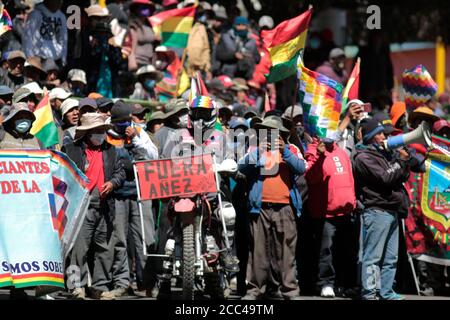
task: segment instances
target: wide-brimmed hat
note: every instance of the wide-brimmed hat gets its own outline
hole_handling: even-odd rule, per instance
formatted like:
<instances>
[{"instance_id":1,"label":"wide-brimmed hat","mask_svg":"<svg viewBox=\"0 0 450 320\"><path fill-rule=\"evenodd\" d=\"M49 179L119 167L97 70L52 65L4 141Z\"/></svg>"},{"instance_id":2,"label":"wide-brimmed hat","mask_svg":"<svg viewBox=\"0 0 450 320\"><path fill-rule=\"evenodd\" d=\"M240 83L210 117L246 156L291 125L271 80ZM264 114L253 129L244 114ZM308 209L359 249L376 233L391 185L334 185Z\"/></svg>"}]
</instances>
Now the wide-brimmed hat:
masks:
<instances>
[{"instance_id":1,"label":"wide-brimmed hat","mask_svg":"<svg viewBox=\"0 0 450 320\"><path fill-rule=\"evenodd\" d=\"M141 104L134 104L132 107L132 115L140 115L144 113L148 113L152 111L148 108L144 108Z\"/></svg>"},{"instance_id":2,"label":"wide-brimmed hat","mask_svg":"<svg viewBox=\"0 0 450 320\"><path fill-rule=\"evenodd\" d=\"M155 75L155 79L157 82L162 80L163 76L163 73L158 70L152 65L147 65L142 67L137 70L136 75L139 77L145 74L151 74Z\"/></svg>"},{"instance_id":3,"label":"wide-brimmed hat","mask_svg":"<svg viewBox=\"0 0 450 320\"><path fill-rule=\"evenodd\" d=\"M14 92L10 87L2 85L0 85L0 96L6 96L11 95L11 97L14 93Z\"/></svg>"},{"instance_id":4,"label":"wide-brimmed hat","mask_svg":"<svg viewBox=\"0 0 450 320\"><path fill-rule=\"evenodd\" d=\"M416 108L408 117L408 121L410 125L411 124L417 119L428 120L434 122L440 120L440 117L439 117L434 114L432 109L426 106Z\"/></svg>"},{"instance_id":5,"label":"wide-brimmed hat","mask_svg":"<svg viewBox=\"0 0 450 320\"><path fill-rule=\"evenodd\" d=\"M154 111L150 116L148 123L150 123L154 121L160 121L164 120L166 116L165 116L164 112L160 111Z\"/></svg>"},{"instance_id":6,"label":"wide-brimmed hat","mask_svg":"<svg viewBox=\"0 0 450 320\"><path fill-rule=\"evenodd\" d=\"M302 115L303 115L303 111L302 107L298 105L293 105L295 106L290 106L287 108L286 109L282 115L282 118L289 120L291 120L297 116Z\"/></svg>"},{"instance_id":7,"label":"wide-brimmed hat","mask_svg":"<svg viewBox=\"0 0 450 320\"><path fill-rule=\"evenodd\" d=\"M85 71L84 71L80 69L71 69L68 73L68 74L67 78L71 81L77 81L82 83L86 85L87 84L86 75Z\"/></svg>"},{"instance_id":8,"label":"wide-brimmed hat","mask_svg":"<svg viewBox=\"0 0 450 320\"><path fill-rule=\"evenodd\" d=\"M13 105L3 109L2 110L4 118L3 123L7 123L14 118L15 118L20 114L25 117L31 120L31 121L35 121L36 117L35 117L34 113L29 110L27 103L21 102L17 103L14 103Z\"/></svg>"},{"instance_id":9,"label":"wide-brimmed hat","mask_svg":"<svg viewBox=\"0 0 450 320\"><path fill-rule=\"evenodd\" d=\"M97 4L96 4L89 6L90 7L84 9L88 16L89 17L108 17L110 14L108 9L106 8L104 8Z\"/></svg>"},{"instance_id":10,"label":"wide-brimmed hat","mask_svg":"<svg viewBox=\"0 0 450 320\"><path fill-rule=\"evenodd\" d=\"M166 104L165 108L165 112L164 119L168 119L168 118L181 112L182 111L188 111L189 109L188 102L183 99L173 99Z\"/></svg>"},{"instance_id":11,"label":"wide-brimmed hat","mask_svg":"<svg viewBox=\"0 0 450 320\"><path fill-rule=\"evenodd\" d=\"M33 68L37 69L40 73L40 77L43 78L45 78L47 74L42 65L41 59L38 57L30 57L25 61L24 68L24 69L29 68Z\"/></svg>"},{"instance_id":12,"label":"wide-brimmed hat","mask_svg":"<svg viewBox=\"0 0 450 320\"><path fill-rule=\"evenodd\" d=\"M57 99L64 100L70 97L73 94L70 92L68 92L61 88L55 88L51 90L49 94L49 98L50 100Z\"/></svg>"},{"instance_id":13,"label":"wide-brimmed hat","mask_svg":"<svg viewBox=\"0 0 450 320\"><path fill-rule=\"evenodd\" d=\"M93 129L102 128L106 130L111 129L114 127L110 124L105 123L106 119L107 121L107 116L103 114L97 113L87 113L82 115L80 121L81 125L76 128L74 140L78 140L82 138L88 131Z\"/></svg>"},{"instance_id":14,"label":"wide-brimmed hat","mask_svg":"<svg viewBox=\"0 0 450 320\"><path fill-rule=\"evenodd\" d=\"M42 66L46 73L47 73L51 71L57 71L57 73L60 69L58 65L57 65L53 59L46 59Z\"/></svg>"},{"instance_id":15,"label":"wide-brimmed hat","mask_svg":"<svg viewBox=\"0 0 450 320\"><path fill-rule=\"evenodd\" d=\"M231 88L232 90L239 91L245 91L249 90L249 87L248 87L245 79L241 78L237 78L233 79L233 85Z\"/></svg>"},{"instance_id":16,"label":"wide-brimmed hat","mask_svg":"<svg viewBox=\"0 0 450 320\"><path fill-rule=\"evenodd\" d=\"M14 103L17 103L24 99L25 98L31 95L34 95L29 89L21 87L22 88L20 88L14 92L12 99L13 104Z\"/></svg>"},{"instance_id":17,"label":"wide-brimmed hat","mask_svg":"<svg viewBox=\"0 0 450 320\"><path fill-rule=\"evenodd\" d=\"M74 108L78 108L79 106L79 101L75 99L69 98L70 99L66 99L61 105L61 112L63 118L65 114Z\"/></svg>"},{"instance_id":18,"label":"wide-brimmed hat","mask_svg":"<svg viewBox=\"0 0 450 320\"><path fill-rule=\"evenodd\" d=\"M22 88L25 88L31 91L33 94L38 95L42 95L44 91L43 90L39 85L37 82L31 82L24 85L23 84Z\"/></svg>"},{"instance_id":19,"label":"wide-brimmed hat","mask_svg":"<svg viewBox=\"0 0 450 320\"><path fill-rule=\"evenodd\" d=\"M14 60L12 59L20 58L26 61L26 57L23 51L17 50L13 51L10 51L7 56L7 61Z\"/></svg>"},{"instance_id":20,"label":"wide-brimmed hat","mask_svg":"<svg viewBox=\"0 0 450 320\"><path fill-rule=\"evenodd\" d=\"M282 132L288 133L290 131L285 127L283 125L282 120L280 117L276 116L268 116L260 123L255 124L255 129L277 129Z\"/></svg>"}]
</instances>

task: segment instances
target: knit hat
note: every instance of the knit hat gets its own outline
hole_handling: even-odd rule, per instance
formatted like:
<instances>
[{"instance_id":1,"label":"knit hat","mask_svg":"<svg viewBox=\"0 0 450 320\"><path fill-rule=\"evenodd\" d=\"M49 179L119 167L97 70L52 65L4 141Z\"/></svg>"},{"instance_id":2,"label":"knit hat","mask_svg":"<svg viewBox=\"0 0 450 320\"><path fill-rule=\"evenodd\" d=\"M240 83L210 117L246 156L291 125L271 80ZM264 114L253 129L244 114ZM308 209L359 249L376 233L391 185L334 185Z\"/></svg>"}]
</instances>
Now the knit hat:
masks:
<instances>
[{"instance_id":1,"label":"knit hat","mask_svg":"<svg viewBox=\"0 0 450 320\"><path fill-rule=\"evenodd\" d=\"M234 20L233 25L249 25L249 22L247 18L243 16L237 16Z\"/></svg>"},{"instance_id":2,"label":"knit hat","mask_svg":"<svg viewBox=\"0 0 450 320\"><path fill-rule=\"evenodd\" d=\"M383 125L384 129L384 133L388 135L392 134L395 130L395 129L393 126L391 119L388 115L383 112L377 112L373 117L373 119L379 122Z\"/></svg>"},{"instance_id":3,"label":"knit hat","mask_svg":"<svg viewBox=\"0 0 450 320\"><path fill-rule=\"evenodd\" d=\"M398 101L400 102L395 102L392 106L390 112L390 116L393 126L395 127L397 123L402 116L406 114L406 105L404 102Z\"/></svg>"},{"instance_id":4,"label":"knit hat","mask_svg":"<svg viewBox=\"0 0 450 320\"><path fill-rule=\"evenodd\" d=\"M376 135L382 132L384 132L384 128L382 124L378 121L372 118L368 118L362 120L360 125L361 127L363 139L363 144L368 144L371 139Z\"/></svg>"},{"instance_id":5,"label":"knit hat","mask_svg":"<svg viewBox=\"0 0 450 320\"><path fill-rule=\"evenodd\" d=\"M420 64L413 68L408 70L405 70L402 75L402 84L404 89L405 95L405 102L408 110L412 110L423 105L435 95L437 91L437 85L427 70L424 66Z\"/></svg>"}]
</instances>

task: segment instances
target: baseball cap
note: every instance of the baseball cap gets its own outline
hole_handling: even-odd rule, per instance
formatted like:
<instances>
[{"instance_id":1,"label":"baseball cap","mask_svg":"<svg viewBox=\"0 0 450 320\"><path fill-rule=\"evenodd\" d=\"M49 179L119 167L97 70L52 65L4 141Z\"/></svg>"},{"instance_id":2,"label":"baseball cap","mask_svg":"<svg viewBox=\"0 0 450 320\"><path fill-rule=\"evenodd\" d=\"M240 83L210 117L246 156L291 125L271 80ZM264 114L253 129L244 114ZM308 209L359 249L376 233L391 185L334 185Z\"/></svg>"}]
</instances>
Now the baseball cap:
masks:
<instances>
[{"instance_id":1,"label":"baseball cap","mask_svg":"<svg viewBox=\"0 0 450 320\"><path fill-rule=\"evenodd\" d=\"M340 48L335 48L331 50L329 54L329 59L331 59L343 56L345 57L345 52Z\"/></svg>"}]
</instances>

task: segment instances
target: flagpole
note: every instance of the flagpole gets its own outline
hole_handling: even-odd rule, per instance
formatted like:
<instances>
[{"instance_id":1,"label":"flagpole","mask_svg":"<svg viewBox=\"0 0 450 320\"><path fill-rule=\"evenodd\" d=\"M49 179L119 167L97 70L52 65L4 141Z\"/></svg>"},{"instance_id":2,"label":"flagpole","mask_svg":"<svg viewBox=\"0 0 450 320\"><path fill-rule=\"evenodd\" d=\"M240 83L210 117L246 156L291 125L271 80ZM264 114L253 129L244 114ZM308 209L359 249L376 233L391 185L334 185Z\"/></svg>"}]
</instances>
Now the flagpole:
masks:
<instances>
[{"instance_id":1,"label":"flagpole","mask_svg":"<svg viewBox=\"0 0 450 320\"><path fill-rule=\"evenodd\" d=\"M177 98L178 96L178 91L180 86L181 78L182 73L184 69L184 65L186 58L187 52L187 48L184 48L181 61L181 67L178 71L177 78L176 90L175 93Z\"/></svg>"},{"instance_id":2,"label":"flagpole","mask_svg":"<svg viewBox=\"0 0 450 320\"><path fill-rule=\"evenodd\" d=\"M290 118L292 122L293 120L294 106L296 105L297 101L297 94L299 86L299 82L296 75L296 88L294 93L294 97L292 106ZM311 4L308 5L308 10L312 10L313 9L313 5Z\"/></svg>"}]
</instances>

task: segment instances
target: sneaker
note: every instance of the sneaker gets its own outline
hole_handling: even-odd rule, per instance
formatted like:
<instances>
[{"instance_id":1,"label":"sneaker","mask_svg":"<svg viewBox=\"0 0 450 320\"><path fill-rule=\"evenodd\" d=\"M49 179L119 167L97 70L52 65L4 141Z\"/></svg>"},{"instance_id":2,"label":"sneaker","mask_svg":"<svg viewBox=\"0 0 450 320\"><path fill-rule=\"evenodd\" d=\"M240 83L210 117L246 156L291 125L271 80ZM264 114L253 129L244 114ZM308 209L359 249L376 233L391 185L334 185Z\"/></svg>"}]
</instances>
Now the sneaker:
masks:
<instances>
[{"instance_id":1,"label":"sneaker","mask_svg":"<svg viewBox=\"0 0 450 320\"><path fill-rule=\"evenodd\" d=\"M334 298L335 296L334 290L333 287L329 286L323 286L321 292L321 297L330 298Z\"/></svg>"},{"instance_id":2,"label":"sneaker","mask_svg":"<svg viewBox=\"0 0 450 320\"><path fill-rule=\"evenodd\" d=\"M264 294L264 299L271 300L283 300L284 298L282 294L278 291L272 291Z\"/></svg>"},{"instance_id":3,"label":"sneaker","mask_svg":"<svg viewBox=\"0 0 450 320\"><path fill-rule=\"evenodd\" d=\"M404 296L401 295L396 293L393 293L393 294L385 298L380 298L383 300L405 300Z\"/></svg>"},{"instance_id":4,"label":"sneaker","mask_svg":"<svg viewBox=\"0 0 450 320\"><path fill-rule=\"evenodd\" d=\"M75 299L80 300L84 300L86 297L85 289L83 288L75 288L72 292L72 298Z\"/></svg>"},{"instance_id":5,"label":"sneaker","mask_svg":"<svg viewBox=\"0 0 450 320\"><path fill-rule=\"evenodd\" d=\"M104 292L102 292L100 299L101 300L114 300L125 295L127 292L127 288L119 287L113 290Z\"/></svg>"},{"instance_id":6,"label":"sneaker","mask_svg":"<svg viewBox=\"0 0 450 320\"><path fill-rule=\"evenodd\" d=\"M240 299L242 300L258 300L258 297L255 295L251 294L247 294Z\"/></svg>"}]
</instances>

